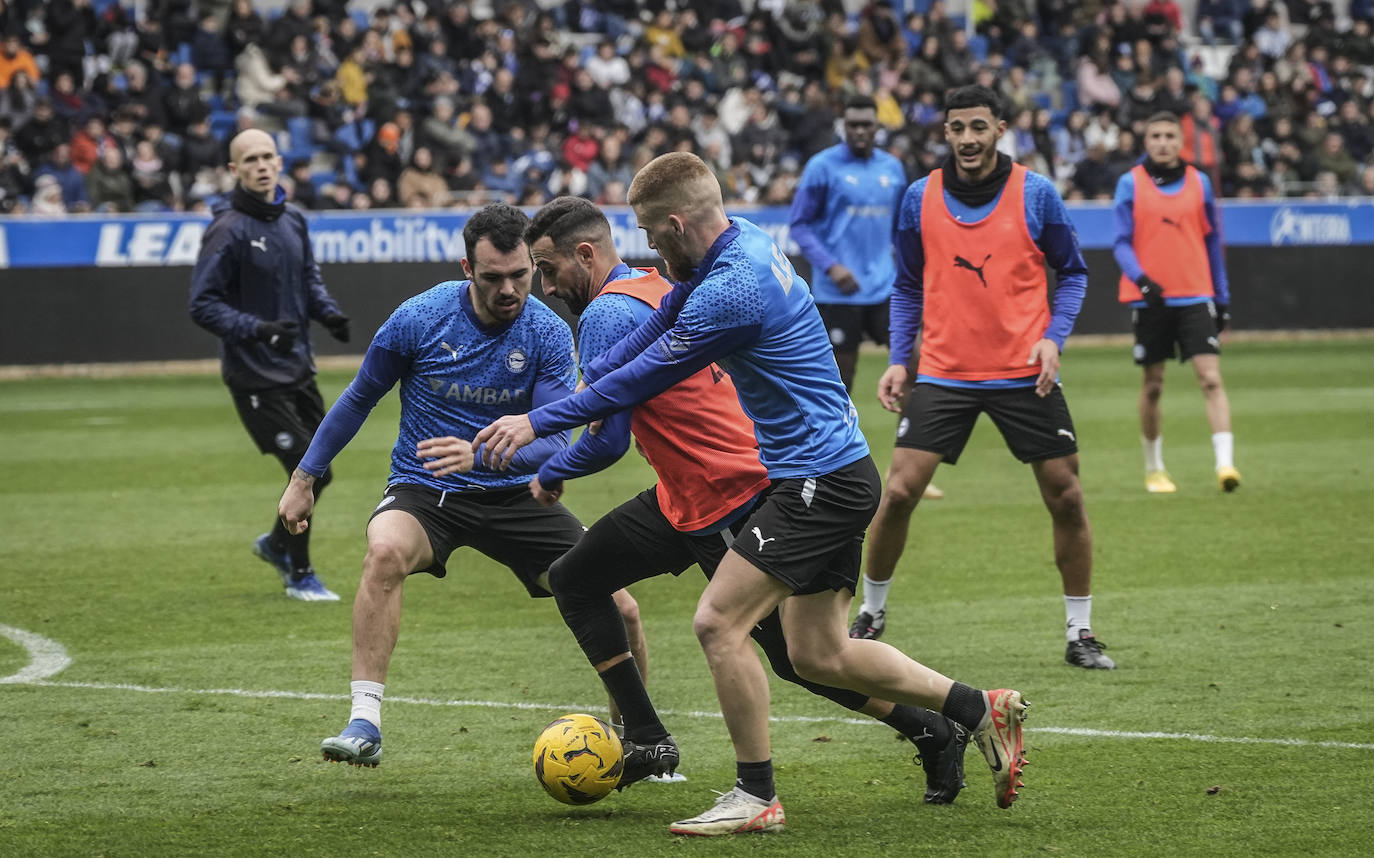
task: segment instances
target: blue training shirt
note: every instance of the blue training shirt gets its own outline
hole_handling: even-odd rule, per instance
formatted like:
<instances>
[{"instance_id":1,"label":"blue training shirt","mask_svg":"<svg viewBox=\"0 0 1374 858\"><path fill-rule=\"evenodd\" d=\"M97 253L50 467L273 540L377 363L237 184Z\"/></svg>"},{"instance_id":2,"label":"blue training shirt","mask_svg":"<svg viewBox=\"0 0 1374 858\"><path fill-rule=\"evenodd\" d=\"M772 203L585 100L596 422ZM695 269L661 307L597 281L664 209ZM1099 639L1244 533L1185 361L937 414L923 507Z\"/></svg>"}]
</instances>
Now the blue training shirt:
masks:
<instances>
[{"instance_id":1,"label":"blue training shirt","mask_svg":"<svg viewBox=\"0 0 1374 858\"><path fill-rule=\"evenodd\" d=\"M1058 344L1061 352L1081 309L1087 285L1087 267L1078 244L1077 236L1061 196L1048 178L1028 170L1025 181L1025 216L1029 234L1057 276L1050 323L1043 336ZM915 181L906 191L901 204L896 242L898 274L891 301L890 318L890 364L908 365L922 324L924 250L921 240L921 210L927 178ZM1033 386L1038 373L1029 369L1026 376L985 381L962 381L918 374L917 381L955 387L994 387ZM1000 201L1002 192L984 206L969 206L955 198L946 187L942 196L951 215L962 222L975 223L990 215Z\"/></svg>"},{"instance_id":2,"label":"blue training shirt","mask_svg":"<svg viewBox=\"0 0 1374 858\"><path fill-rule=\"evenodd\" d=\"M490 328L479 321L468 293L470 281L447 281L403 302L377 331L358 374L326 416L299 467L319 477L361 426L367 415L389 388L400 382L401 413L398 437L392 453L390 483L413 483L451 492L525 486L543 461L568 444L568 432L558 433L521 449L508 471L485 470L479 457L471 472L436 478L415 455L419 440L447 435L470 440L485 426L502 416L523 413L568 395L575 387L572 332L564 321L532 295L519 316L508 324Z\"/></svg>"},{"instance_id":3,"label":"blue training shirt","mask_svg":"<svg viewBox=\"0 0 1374 858\"><path fill-rule=\"evenodd\" d=\"M1165 293L1165 306L1182 306L1203 303L1213 300L1220 304L1230 304L1229 287L1220 235L1219 220L1212 184L1206 173L1198 171L1203 188L1205 217L1212 230L1204 237L1215 298L1196 296L1171 298ZM1130 170L1119 178L1114 194L1113 205L1116 227L1113 254L1124 275L1132 281L1138 281L1143 271L1133 246L1134 226L1134 178ZM1172 196L1182 192L1186 177L1157 187L1162 193ZM1143 300L1129 305L1138 308L1146 306Z\"/></svg>"},{"instance_id":4,"label":"blue training shirt","mask_svg":"<svg viewBox=\"0 0 1374 858\"><path fill-rule=\"evenodd\" d=\"M896 217L906 184L905 171L899 159L877 148L868 159L858 159L844 142L818 152L805 166L790 211L790 234L812 266L810 284L817 303L867 305L888 300L896 274L892 246ZM826 272L836 261L852 271L860 287L853 295L841 292Z\"/></svg>"},{"instance_id":5,"label":"blue training shirt","mask_svg":"<svg viewBox=\"0 0 1374 858\"><path fill-rule=\"evenodd\" d=\"M772 479L825 475L865 457L870 450L858 426L857 413L840 379L830 343L809 288L768 234L743 218L731 218L731 224L712 245L691 280L676 284L650 319L589 366L587 390L530 412L531 423L539 435L589 422L643 402L715 361L732 376L744 413L754 422L761 460Z\"/></svg>"}]
</instances>

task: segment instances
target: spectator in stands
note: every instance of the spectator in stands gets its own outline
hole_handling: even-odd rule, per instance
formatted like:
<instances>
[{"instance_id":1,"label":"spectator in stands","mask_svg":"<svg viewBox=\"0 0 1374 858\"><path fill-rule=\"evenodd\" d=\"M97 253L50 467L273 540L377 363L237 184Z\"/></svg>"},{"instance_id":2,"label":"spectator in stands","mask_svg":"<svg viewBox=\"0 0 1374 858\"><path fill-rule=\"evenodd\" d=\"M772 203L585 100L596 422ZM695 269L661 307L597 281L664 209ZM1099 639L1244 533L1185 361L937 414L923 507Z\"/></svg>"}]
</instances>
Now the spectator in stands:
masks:
<instances>
[{"instance_id":1,"label":"spectator in stands","mask_svg":"<svg viewBox=\"0 0 1374 858\"><path fill-rule=\"evenodd\" d=\"M472 157L474 169L484 171L494 162L508 160L512 154L508 138L493 130L491 111L485 104L478 102L472 108L467 130L473 141Z\"/></svg>"},{"instance_id":2,"label":"spectator in stands","mask_svg":"<svg viewBox=\"0 0 1374 858\"><path fill-rule=\"evenodd\" d=\"M613 41L605 40L598 45L595 53L587 62L585 68L597 85L608 90L613 87L626 85L630 79L629 65L623 57L618 55Z\"/></svg>"},{"instance_id":3,"label":"spectator in stands","mask_svg":"<svg viewBox=\"0 0 1374 858\"><path fill-rule=\"evenodd\" d=\"M142 210L158 211L171 209L173 200L168 168L158 155L156 149L150 141L142 140L135 145L135 156L131 159L130 164L134 186L136 206Z\"/></svg>"},{"instance_id":4,"label":"spectator in stands","mask_svg":"<svg viewBox=\"0 0 1374 858\"><path fill-rule=\"evenodd\" d=\"M224 36L231 56L237 56L250 44L262 44L266 33L266 27L262 18L254 9L251 0L234 0L231 11L224 26ZM309 36L310 32L308 29L303 35Z\"/></svg>"},{"instance_id":5,"label":"spectator in stands","mask_svg":"<svg viewBox=\"0 0 1374 858\"><path fill-rule=\"evenodd\" d=\"M969 45L967 33L962 30L955 30L946 44L942 42L941 55L941 70L948 87L957 88L971 83L978 63Z\"/></svg>"},{"instance_id":6,"label":"spectator in stands","mask_svg":"<svg viewBox=\"0 0 1374 858\"><path fill-rule=\"evenodd\" d=\"M195 67L189 63L178 64L175 70L172 87L165 92L163 99L163 107L168 129L177 134L183 134L192 122L208 114L209 108L197 84Z\"/></svg>"},{"instance_id":7,"label":"spectator in stands","mask_svg":"<svg viewBox=\"0 0 1374 858\"><path fill-rule=\"evenodd\" d=\"M1212 103L1200 94L1194 94L1190 107L1190 112L1181 118L1182 144L1180 155L1183 161L1211 176L1215 175L1219 163L1220 151L1220 123L1212 112Z\"/></svg>"},{"instance_id":8,"label":"spectator in stands","mask_svg":"<svg viewBox=\"0 0 1374 858\"><path fill-rule=\"evenodd\" d=\"M381 178L394 185L405 165L400 153L401 130L395 122L386 122L379 126L374 138L367 145L365 166L359 172L359 179L366 185L371 186L375 179Z\"/></svg>"},{"instance_id":9,"label":"spectator in stands","mask_svg":"<svg viewBox=\"0 0 1374 858\"><path fill-rule=\"evenodd\" d=\"M135 61L128 64L125 70L125 75L127 83L120 109L126 109L132 112L138 124L153 123L166 126L167 122L165 107L165 92L160 76L150 76L147 69L142 63Z\"/></svg>"},{"instance_id":10,"label":"spectator in stands","mask_svg":"<svg viewBox=\"0 0 1374 858\"><path fill-rule=\"evenodd\" d=\"M1084 158L1078 163L1073 174L1072 185L1080 191L1085 199L1093 200L1110 199L1116 181L1116 177L1108 164L1108 151L1102 143L1095 143L1089 147Z\"/></svg>"},{"instance_id":11,"label":"spectator in stands","mask_svg":"<svg viewBox=\"0 0 1374 858\"><path fill-rule=\"evenodd\" d=\"M1076 76L1078 98L1081 105L1089 109L1100 106L1115 109L1121 102L1121 91L1106 69L1100 67L1098 58L1086 55L1079 58Z\"/></svg>"},{"instance_id":12,"label":"spectator in stands","mask_svg":"<svg viewBox=\"0 0 1374 858\"><path fill-rule=\"evenodd\" d=\"M1315 156L1315 164L1318 170L1331 172L1336 178L1339 188L1353 186L1357 183L1360 166L1346 147L1342 135L1334 130L1328 130L1322 138L1321 147Z\"/></svg>"},{"instance_id":13,"label":"spectator in stands","mask_svg":"<svg viewBox=\"0 0 1374 858\"><path fill-rule=\"evenodd\" d=\"M41 173L35 179L35 187L31 204L33 213L43 215L55 215L67 213L67 207L64 201L63 189L58 179L53 174Z\"/></svg>"},{"instance_id":14,"label":"spectator in stands","mask_svg":"<svg viewBox=\"0 0 1374 858\"><path fill-rule=\"evenodd\" d=\"M435 168L435 163L431 150L425 146L418 146L415 150L409 165L400 175L397 185L397 197L401 206L408 208L434 208L446 206L449 201L449 190L444 178Z\"/></svg>"},{"instance_id":15,"label":"spectator in stands","mask_svg":"<svg viewBox=\"0 0 1374 858\"><path fill-rule=\"evenodd\" d=\"M191 42L191 59L196 68L213 76L216 90L222 89L227 74L235 64L235 55L231 54L229 44L222 30L223 22L220 17L213 14L202 14ZM244 46L238 57L256 47L256 42Z\"/></svg>"},{"instance_id":16,"label":"spectator in stands","mask_svg":"<svg viewBox=\"0 0 1374 858\"><path fill-rule=\"evenodd\" d=\"M3 42L0 46L0 89L9 88L15 73L24 73L31 82L40 79L40 72L34 57L23 45L17 32L4 35Z\"/></svg>"},{"instance_id":17,"label":"spectator in stands","mask_svg":"<svg viewBox=\"0 0 1374 858\"><path fill-rule=\"evenodd\" d=\"M35 182L42 176L50 176L55 180L59 188L62 201L67 211L86 211L89 206L89 198L86 187L84 174L77 169L72 162L70 145L64 142L59 144L53 149L46 162L36 171Z\"/></svg>"},{"instance_id":18,"label":"spectator in stands","mask_svg":"<svg viewBox=\"0 0 1374 858\"><path fill-rule=\"evenodd\" d=\"M1286 53L1293 41L1292 35L1288 28L1283 25L1279 12L1271 6L1264 16L1262 25L1254 34L1252 40L1261 53L1273 61L1278 59Z\"/></svg>"},{"instance_id":19,"label":"spectator in stands","mask_svg":"<svg viewBox=\"0 0 1374 858\"><path fill-rule=\"evenodd\" d=\"M84 64L87 42L93 38L96 28L95 17L91 0L52 0L47 4L45 23L48 40L46 47L49 74L55 80L64 73L69 75L76 84L84 83Z\"/></svg>"},{"instance_id":20,"label":"spectator in stands","mask_svg":"<svg viewBox=\"0 0 1374 858\"><path fill-rule=\"evenodd\" d=\"M133 182L125 168L125 158L119 146L109 146L101 152L99 160L86 176L87 190L93 212L131 212L134 207L134 191Z\"/></svg>"},{"instance_id":21,"label":"spectator in stands","mask_svg":"<svg viewBox=\"0 0 1374 858\"><path fill-rule=\"evenodd\" d=\"M293 161L289 166L288 177L290 181L289 192L289 201L301 208L309 210L318 208L318 195L311 177L310 163L308 159L300 158Z\"/></svg>"},{"instance_id":22,"label":"spectator in stands","mask_svg":"<svg viewBox=\"0 0 1374 858\"><path fill-rule=\"evenodd\" d=\"M88 173L96 164L104 150L110 148L120 148L115 140L108 134L105 122L100 116L91 116L73 136L70 142L70 153L73 166L83 174Z\"/></svg>"},{"instance_id":23,"label":"spectator in stands","mask_svg":"<svg viewBox=\"0 0 1374 858\"><path fill-rule=\"evenodd\" d=\"M1240 0L1198 0L1196 8L1196 23L1198 34L1206 44L1213 45L1220 41L1234 43L1240 42L1244 36L1241 20L1241 8L1242 4Z\"/></svg>"},{"instance_id":24,"label":"spectator in stands","mask_svg":"<svg viewBox=\"0 0 1374 858\"><path fill-rule=\"evenodd\" d=\"M223 156L223 145L211 132L208 115L201 115L192 121L183 135L178 169L184 184L190 186L203 169L213 170L225 164L226 160Z\"/></svg>"}]
</instances>

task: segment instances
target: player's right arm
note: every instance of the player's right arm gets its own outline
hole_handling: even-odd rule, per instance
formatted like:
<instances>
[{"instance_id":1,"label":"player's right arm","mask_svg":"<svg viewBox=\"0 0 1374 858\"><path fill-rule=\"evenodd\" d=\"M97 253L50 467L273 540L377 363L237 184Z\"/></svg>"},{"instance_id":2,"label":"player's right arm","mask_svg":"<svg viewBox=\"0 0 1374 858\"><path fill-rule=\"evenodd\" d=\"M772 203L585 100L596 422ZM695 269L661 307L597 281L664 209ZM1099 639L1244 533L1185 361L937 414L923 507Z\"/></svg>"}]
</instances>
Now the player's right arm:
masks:
<instances>
[{"instance_id":1,"label":"player's right arm","mask_svg":"<svg viewBox=\"0 0 1374 858\"><path fill-rule=\"evenodd\" d=\"M789 220L789 232L814 270L824 272L839 262L816 234L813 227L822 217L825 211L827 183L822 164L822 156L818 155L809 161L803 171L791 205Z\"/></svg>"},{"instance_id":2,"label":"player's right arm","mask_svg":"<svg viewBox=\"0 0 1374 858\"><path fill-rule=\"evenodd\" d=\"M356 434L376 404L404 375L411 365L410 356L379 344L382 335L381 330L370 346L356 377L330 409L316 432L301 462L293 472L279 504L279 516L290 533L305 532L314 504L313 482L324 474L332 461Z\"/></svg>"},{"instance_id":3,"label":"player's right arm","mask_svg":"<svg viewBox=\"0 0 1374 858\"><path fill-rule=\"evenodd\" d=\"M232 225L233 215L228 214L215 218L206 230L193 272L189 304L190 317L196 324L228 342L244 342L255 338L260 320L257 316L240 310L230 301L229 296L239 277L239 261L235 246L237 237Z\"/></svg>"},{"instance_id":4,"label":"player's right arm","mask_svg":"<svg viewBox=\"0 0 1374 858\"><path fill-rule=\"evenodd\" d=\"M924 252L920 230L920 213L926 181L922 179L912 184L904 194L900 207L895 241L897 274L889 304L890 350L889 366L879 381L877 396L884 408L890 411L899 411L910 379L908 371L918 335L922 326Z\"/></svg>"}]
</instances>

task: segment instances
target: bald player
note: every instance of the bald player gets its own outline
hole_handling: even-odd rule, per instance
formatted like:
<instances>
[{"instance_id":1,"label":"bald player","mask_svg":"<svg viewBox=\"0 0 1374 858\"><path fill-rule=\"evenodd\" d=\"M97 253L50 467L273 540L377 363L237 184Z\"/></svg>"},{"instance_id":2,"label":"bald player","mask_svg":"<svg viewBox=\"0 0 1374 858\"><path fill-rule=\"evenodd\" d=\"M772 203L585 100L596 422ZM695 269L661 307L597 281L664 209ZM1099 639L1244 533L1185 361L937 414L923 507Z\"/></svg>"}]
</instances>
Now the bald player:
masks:
<instances>
[{"instance_id":1,"label":"bald player","mask_svg":"<svg viewBox=\"0 0 1374 858\"><path fill-rule=\"evenodd\" d=\"M285 192L277 183L283 165L271 135L252 128L232 138L228 168L238 180L228 200L216 206L193 271L189 308L192 320L219 338L222 374L242 421L261 453L275 455L288 475L296 468L324 414L323 401L316 385L309 322L318 320L337 341L349 341L349 320L327 290L312 251L306 222L300 211L285 202ZM253 542L253 553L275 568L289 598L305 601L337 601L340 597L326 588L312 567L309 548L310 530L292 536L279 521ZM328 470L313 486L316 498L333 476Z\"/></svg>"},{"instance_id":2,"label":"bald player","mask_svg":"<svg viewBox=\"0 0 1374 858\"><path fill-rule=\"evenodd\" d=\"M752 421L769 482L718 565L699 602L694 621L737 758L737 783L703 814L671 824L674 834L720 835L781 829L786 821L774 785L769 733L767 680L750 639L751 629L779 606L789 657L801 678L939 712L970 730L993 768L997 804L1009 808L1017 795L1023 748L1021 721L1026 707L1019 692L1007 688L985 691L949 679L881 641L849 638L847 614L856 587L864 531L879 502L880 479L835 362L826 330L807 285L769 235L744 218L725 215L720 186L707 164L691 153L670 153L654 159L635 176L627 196L639 223L676 282L648 319L589 366L590 386L581 392L524 414L504 416L477 434L472 445L498 466L534 440L632 408L715 363L731 375L743 411Z\"/></svg>"}]
</instances>

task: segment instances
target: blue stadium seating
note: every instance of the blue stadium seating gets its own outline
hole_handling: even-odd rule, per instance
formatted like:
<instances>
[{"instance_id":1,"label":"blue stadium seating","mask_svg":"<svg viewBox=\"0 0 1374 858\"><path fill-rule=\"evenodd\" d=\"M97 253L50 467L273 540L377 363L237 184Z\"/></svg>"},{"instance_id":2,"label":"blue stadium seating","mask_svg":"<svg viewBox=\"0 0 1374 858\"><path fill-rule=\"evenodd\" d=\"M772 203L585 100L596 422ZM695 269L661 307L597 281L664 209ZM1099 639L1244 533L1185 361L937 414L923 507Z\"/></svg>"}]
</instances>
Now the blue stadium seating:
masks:
<instances>
[{"instance_id":1,"label":"blue stadium seating","mask_svg":"<svg viewBox=\"0 0 1374 858\"><path fill-rule=\"evenodd\" d=\"M981 63L987 59L989 47L988 39L984 36L975 34L969 37L968 45L975 59Z\"/></svg>"},{"instance_id":2,"label":"blue stadium seating","mask_svg":"<svg viewBox=\"0 0 1374 858\"><path fill-rule=\"evenodd\" d=\"M223 110L219 111L212 111L209 118L211 132L217 139L224 140L232 133L236 125L236 115L234 111Z\"/></svg>"}]
</instances>

